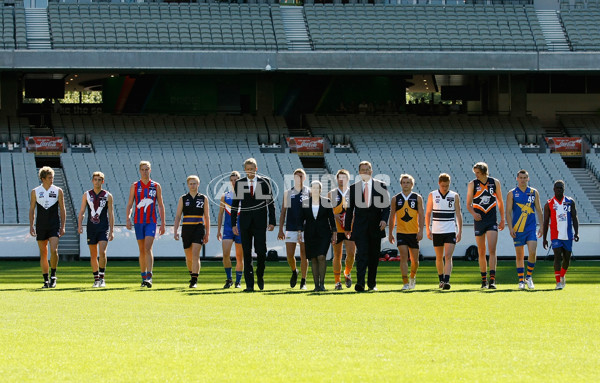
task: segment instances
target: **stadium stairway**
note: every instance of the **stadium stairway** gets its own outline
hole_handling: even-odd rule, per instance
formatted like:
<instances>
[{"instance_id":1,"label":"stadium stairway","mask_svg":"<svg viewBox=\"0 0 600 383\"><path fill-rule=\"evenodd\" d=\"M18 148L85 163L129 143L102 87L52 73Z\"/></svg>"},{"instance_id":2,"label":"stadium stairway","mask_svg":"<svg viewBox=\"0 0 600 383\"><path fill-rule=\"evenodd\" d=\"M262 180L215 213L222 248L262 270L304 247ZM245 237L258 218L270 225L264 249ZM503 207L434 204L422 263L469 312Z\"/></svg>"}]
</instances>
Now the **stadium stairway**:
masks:
<instances>
[{"instance_id":1,"label":"stadium stairway","mask_svg":"<svg viewBox=\"0 0 600 383\"><path fill-rule=\"evenodd\" d=\"M72 258L74 256L79 256L79 235L77 232L77 214L79 213L74 210L69 188L67 187L63 169L59 168L53 168L55 172L54 180L54 184L62 189L64 194L64 201L66 208L66 212L67 218L65 228L65 235L60 239L58 251L59 256L68 258Z\"/></svg>"},{"instance_id":2,"label":"stadium stairway","mask_svg":"<svg viewBox=\"0 0 600 383\"><path fill-rule=\"evenodd\" d=\"M295 6L281 6L281 11L284 29L289 50L312 50L310 38L308 34L306 22L304 14L303 7Z\"/></svg>"},{"instance_id":3,"label":"stadium stairway","mask_svg":"<svg viewBox=\"0 0 600 383\"><path fill-rule=\"evenodd\" d=\"M580 185L586 196L597 211L600 213L600 183L596 177L593 172L588 169L584 168L570 168L571 171L575 179Z\"/></svg>"},{"instance_id":4,"label":"stadium stairway","mask_svg":"<svg viewBox=\"0 0 600 383\"><path fill-rule=\"evenodd\" d=\"M570 51L570 46L558 13L554 10L536 10L536 14L538 18L542 32L550 51Z\"/></svg>"},{"instance_id":5,"label":"stadium stairway","mask_svg":"<svg viewBox=\"0 0 600 383\"><path fill-rule=\"evenodd\" d=\"M27 48L32 49L52 49L52 46L50 34L50 29L47 10L46 8L25 8L27 44Z\"/></svg>"},{"instance_id":6,"label":"stadium stairway","mask_svg":"<svg viewBox=\"0 0 600 383\"><path fill-rule=\"evenodd\" d=\"M300 157L301 162L304 169L307 175L306 185L310 187L310 183L314 180L318 180L324 182L323 176L330 174L326 167L322 158L314 157ZM325 193L336 186L332 184L327 185L323 182L323 192Z\"/></svg>"}]
</instances>

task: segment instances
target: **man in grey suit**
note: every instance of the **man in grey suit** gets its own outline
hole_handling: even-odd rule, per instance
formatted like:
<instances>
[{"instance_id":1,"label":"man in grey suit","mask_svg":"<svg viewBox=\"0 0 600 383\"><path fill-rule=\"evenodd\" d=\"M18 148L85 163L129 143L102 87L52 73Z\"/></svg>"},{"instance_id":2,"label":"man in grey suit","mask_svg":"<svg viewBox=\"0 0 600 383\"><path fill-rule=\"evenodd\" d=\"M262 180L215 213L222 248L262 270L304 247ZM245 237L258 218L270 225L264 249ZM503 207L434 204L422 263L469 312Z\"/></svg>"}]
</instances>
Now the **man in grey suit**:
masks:
<instances>
[{"instance_id":1,"label":"man in grey suit","mask_svg":"<svg viewBox=\"0 0 600 383\"><path fill-rule=\"evenodd\" d=\"M257 164L255 158L249 158L244 163L245 177L236 181L234 188L231 210L231 222L233 234L241 237L244 259L244 277L246 285L246 292L254 292L254 276L252 254L252 243L257 255L257 284L260 290L264 290L264 273L267 249L266 242L266 231L273 231L275 224L275 209L271 183L267 178L256 176ZM239 231L237 225L239 210Z\"/></svg>"},{"instance_id":2,"label":"man in grey suit","mask_svg":"<svg viewBox=\"0 0 600 383\"><path fill-rule=\"evenodd\" d=\"M355 291L360 292L365 290L365 275L368 269L367 287L371 290L376 291L376 277L381 248L381 239L385 237L385 230L390 212L390 196L385 183L372 178L372 164L367 161L362 161L359 165L360 180L350 186L349 203L345 219L346 237L356 243L357 282L355 286Z\"/></svg>"}]
</instances>

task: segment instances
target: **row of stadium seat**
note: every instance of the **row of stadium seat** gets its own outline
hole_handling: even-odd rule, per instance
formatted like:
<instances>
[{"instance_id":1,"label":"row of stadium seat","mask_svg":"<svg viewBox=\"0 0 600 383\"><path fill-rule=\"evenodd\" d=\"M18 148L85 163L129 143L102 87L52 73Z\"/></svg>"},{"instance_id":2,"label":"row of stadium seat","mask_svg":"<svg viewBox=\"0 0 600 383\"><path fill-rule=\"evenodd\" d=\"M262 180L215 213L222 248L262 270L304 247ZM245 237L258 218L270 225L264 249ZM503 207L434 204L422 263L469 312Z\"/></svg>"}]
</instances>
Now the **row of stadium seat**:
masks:
<instances>
[{"instance_id":1,"label":"row of stadium seat","mask_svg":"<svg viewBox=\"0 0 600 383\"><path fill-rule=\"evenodd\" d=\"M25 14L23 3L18 1L5 4L4 1L0 1L0 20L2 23L0 31L0 49L5 49L26 48L26 37Z\"/></svg>"},{"instance_id":2,"label":"row of stadium seat","mask_svg":"<svg viewBox=\"0 0 600 383\"><path fill-rule=\"evenodd\" d=\"M57 134L65 134L71 142L82 142L77 136L83 135L88 136L99 131L108 133L153 134L169 131L168 135L177 134L195 134L200 131L204 134L215 135L228 135L232 137L238 136L242 137L244 142L276 143L280 142L282 136L287 133L286 124L282 117L265 116L261 117L247 115L239 116L188 116L184 117L162 116L149 117L135 116L128 117L104 115L94 116L74 116L53 114L52 118L54 129ZM98 145L105 141L105 136L97 135L96 138ZM108 142L113 142L111 138L116 136L106 136ZM169 142L169 137L161 137L165 142ZM84 140L89 143L89 138ZM202 136L197 138L202 140Z\"/></svg>"},{"instance_id":3,"label":"row of stadium seat","mask_svg":"<svg viewBox=\"0 0 600 383\"><path fill-rule=\"evenodd\" d=\"M245 5L221 3L201 4L193 3L184 5L163 3L158 6L151 3L143 3L132 5L100 4L50 4L48 11L54 47L68 49L100 49L104 48L125 49L147 48L152 49L192 49L201 46L205 48L224 49L286 49L286 41L279 7L271 7L267 4Z\"/></svg>"},{"instance_id":4,"label":"row of stadium seat","mask_svg":"<svg viewBox=\"0 0 600 383\"><path fill-rule=\"evenodd\" d=\"M600 2L597 0L559 0L560 5L560 9L563 11L573 9L595 9L600 8Z\"/></svg>"},{"instance_id":5,"label":"row of stadium seat","mask_svg":"<svg viewBox=\"0 0 600 383\"><path fill-rule=\"evenodd\" d=\"M586 155L586 165L588 169L592 171L595 176L599 179L600 179L600 155L597 153L590 153Z\"/></svg>"},{"instance_id":6,"label":"row of stadium seat","mask_svg":"<svg viewBox=\"0 0 600 383\"><path fill-rule=\"evenodd\" d=\"M494 6L478 7L456 6L384 6L376 7L362 6L334 6L305 5L307 23L316 49L351 49L358 46L362 49L407 49L426 50L430 49L461 50L547 50L546 44L538 21L532 6Z\"/></svg>"},{"instance_id":7,"label":"row of stadium seat","mask_svg":"<svg viewBox=\"0 0 600 383\"><path fill-rule=\"evenodd\" d=\"M33 154L17 152L15 153L0 153L0 185L2 202L0 207L2 211L0 222L5 224L28 223L29 199L30 198L29 191L38 185L35 158Z\"/></svg>"},{"instance_id":8,"label":"row of stadium seat","mask_svg":"<svg viewBox=\"0 0 600 383\"><path fill-rule=\"evenodd\" d=\"M515 173L520 167L530 171L532 186L538 188L543 198L551 196L552 181L560 177L567 182L568 192L579 202L581 222L600 222L600 217L559 155L553 154L521 154L515 135L525 132L541 133L538 120L528 118L451 116L447 117L383 116L307 116L307 121L316 135L325 134L333 137L341 132L347 135L358 153L327 153L324 158L329 172L334 173L340 168L347 168L355 175L357 163L368 158L373 164L375 173L389 177L391 194L399 192L398 179L402 173L411 173L416 179L416 190L425 196L437 186L437 174L448 171L453 177L453 186L463 197L463 209L467 182L473 178L471 167L475 162L483 160L489 162L491 175L500 179L505 193L514 186ZM152 135L103 130L98 124L96 133L89 133L95 148L95 153L66 153L61 156L69 190L72 196L75 210L79 209L79 196L90 187L90 174L98 169L106 173L106 186L113 192L117 206L117 223L124 224L124 208L131 181L139 178L137 165L141 159L149 159L153 164L153 177L163 185L168 222L172 223L178 196L185 192L185 178L192 173L198 174L204 187L211 180L228 175L231 170L241 170L243 159L253 156L259 160L259 171L270 176L278 188L284 188L285 175L291 175L294 169L303 166L296 154L261 154L257 145L242 134L235 135L235 124L219 135L202 132L202 127L198 127L192 139L187 133L172 133L174 122L164 123L169 118L157 116L153 124L156 130ZM0 157L0 183L4 223L27 223L28 194L21 191L32 189L37 183L34 155L25 153L3 153ZM76 121L101 121L117 126L127 125L117 120L122 119L134 125L150 124L154 117L122 117L102 115L91 117L76 117ZM202 117L176 117L180 123L187 121L191 125L203 119ZM213 204L211 217L215 223L218 206ZM471 222L472 218L465 213L465 222ZM211 198L219 192L215 189L211 189Z\"/></svg>"},{"instance_id":9,"label":"row of stadium seat","mask_svg":"<svg viewBox=\"0 0 600 383\"><path fill-rule=\"evenodd\" d=\"M600 7L595 9L578 9L562 10L561 15L565 28L568 33L574 51L591 51L598 50L600 46L600 28L597 26L600 19Z\"/></svg>"},{"instance_id":10,"label":"row of stadium seat","mask_svg":"<svg viewBox=\"0 0 600 383\"><path fill-rule=\"evenodd\" d=\"M561 124L569 136L581 136L585 137L593 144L600 143L600 116L592 115L562 115L558 118Z\"/></svg>"},{"instance_id":11,"label":"row of stadium seat","mask_svg":"<svg viewBox=\"0 0 600 383\"><path fill-rule=\"evenodd\" d=\"M313 131L322 134L334 135L341 129L348 135L357 153L353 154L330 153L325 156L328 169L334 173L340 167L355 169L360 160L369 159L373 162L374 174L382 174L390 176L390 189L392 193L400 192L398 179L402 173L410 173L416 180L416 190L426 196L429 191L437 188L437 175L444 171L452 175L454 188L463 196L463 210L467 184L473 177L471 167L476 162L485 161L489 164L491 175L501 180L504 194L515 185L516 172L523 167L530 172L531 184L540 191L542 198L551 197L553 181L560 177L567 182L569 192L579 203L582 222L600 222L600 215L589 201L571 172L558 154L523 154L515 137L526 130L541 135L540 123L533 119L520 119L504 117L472 117L464 116L419 118L415 117L390 117L355 119L350 123L342 116L309 116L307 120ZM472 217L465 213L465 222L472 223ZM335 125L329 125L329 121L337 121Z\"/></svg>"},{"instance_id":12,"label":"row of stadium seat","mask_svg":"<svg viewBox=\"0 0 600 383\"><path fill-rule=\"evenodd\" d=\"M288 48L280 6L272 4L237 4L212 2L208 3L138 3L134 4L86 3L71 4L49 3L48 12L53 49L211 49L234 50L284 50ZM478 5L305 4L304 8L309 35L315 50L410 50L543 51L548 49L533 5L503 4ZM600 51L600 30L596 27L600 9L591 0L582 7L569 7L561 13L567 35L574 51ZM27 49L25 13L22 1L17 1L14 6L1 7L0 49Z\"/></svg>"},{"instance_id":13,"label":"row of stadium seat","mask_svg":"<svg viewBox=\"0 0 600 383\"><path fill-rule=\"evenodd\" d=\"M116 156L110 153L74 154L62 154L63 166L69 182L69 187L72 195L79 196L91 187L90 177L93 171L100 170L104 172L106 177L106 187L114 195L116 208L115 215L117 224L125 224L125 208L131 183L140 178L137 166L140 160L150 160L152 164L152 176L162 187L168 225L173 223L179 196L187 192L185 181L188 175L197 174L201 181L201 192L205 193L210 180L225 180L224 183L210 183L211 187L207 194L212 198L210 213L212 223L216 224L219 207L218 201L224 191L228 190L227 179L232 170L241 170L243 162L246 158L253 157L257 159L259 166L259 172L269 175L277 187L283 187L285 174L291 174L294 169L302 166L297 155L285 154L261 154L256 148L252 150L208 153L200 150L174 153L169 153L167 148L153 151L134 148L129 150L127 154ZM80 201L77 196L73 202L77 210ZM280 212L279 199L276 208L276 215Z\"/></svg>"}]
</instances>

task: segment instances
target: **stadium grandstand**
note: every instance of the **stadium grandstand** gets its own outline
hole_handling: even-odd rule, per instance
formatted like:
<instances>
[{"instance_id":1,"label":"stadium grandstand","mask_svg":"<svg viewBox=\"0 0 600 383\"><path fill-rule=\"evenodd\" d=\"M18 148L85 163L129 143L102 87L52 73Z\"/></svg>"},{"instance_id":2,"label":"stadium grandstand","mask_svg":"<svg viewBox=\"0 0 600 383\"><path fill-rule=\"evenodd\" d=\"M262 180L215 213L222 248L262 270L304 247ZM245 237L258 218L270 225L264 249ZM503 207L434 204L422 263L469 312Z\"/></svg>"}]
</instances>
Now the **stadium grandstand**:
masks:
<instances>
[{"instance_id":1,"label":"stadium grandstand","mask_svg":"<svg viewBox=\"0 0 600 383\"><path fill-rule=\"evenodd\" d=\"M125 208L130 184L139 178L138 161L152 161L152 176L163 186L167 225L173 224L178 197L186 192L186 175L199 174L201 186L241 168L244 158L255 157L262 172L282 190L295 168L305 168L311 177L330 176L343 167L355 174L360 160L372 161L374 173L389 181L391 193L399 193L399 174L410 173L416 180L415 190L425 196L437 187L437 177L442 171L452 175L453 188L461 194L465 224L474 223L464 204L473 164L481 160L490 164L490 173L501 180L504 194L514 186L517 170L526 168L544 200L552 196L553 180L562 179L577 202L581 223L600 226L600 2L596 0L378 0L288 1L256 0L222 1L92 1L0 0L0 155L1 225L19 227L28 224L29 191L38 185L37 168L49 164L57 170L56 183L66 191L68 210L67 236L61 242L61 254L79 255L80 240L74 231L82 192L90 188L91 172L99 170L106 174L106 186L115 196L116 225L125 225ZM83 95L91 91L101 95L98 102L85 103ZM219 206L212 202L211 221L216 225ZM65 94L76 95L80 101L66 102ZM215 188L210 191L213 201L219 199ZM311 142L309 150L297 143Z\"/></svg>"}]
</instances>

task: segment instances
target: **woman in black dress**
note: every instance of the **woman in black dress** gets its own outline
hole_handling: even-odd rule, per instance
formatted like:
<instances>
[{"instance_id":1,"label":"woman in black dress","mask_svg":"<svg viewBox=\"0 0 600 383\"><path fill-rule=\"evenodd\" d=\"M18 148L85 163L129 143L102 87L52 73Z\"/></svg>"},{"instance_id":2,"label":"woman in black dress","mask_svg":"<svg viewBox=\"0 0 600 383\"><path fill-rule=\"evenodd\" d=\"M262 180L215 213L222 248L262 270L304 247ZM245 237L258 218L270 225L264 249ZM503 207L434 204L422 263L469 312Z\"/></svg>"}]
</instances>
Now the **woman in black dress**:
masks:
<instances>
[{"instance_id":1,"label":"woman in black dress","mask_svg":"<svg viewBox=\"0 0 600 383\"><path fill-rule=\"evenodd\" d=\"M311 182L311 190L310 197L303 201L301 212L299 215L299 221L298 229L303 230L306 253L307 258L311 260L311 265L315 287L314 291L325 291L324 285L326 269L326 255L329 250L330 244L335 242L337 238L336 227L332 204L328 198L321 196L322 184L318 181ZM299 231L299 239L303 232Z\"/></svg>"}]
</instances>

